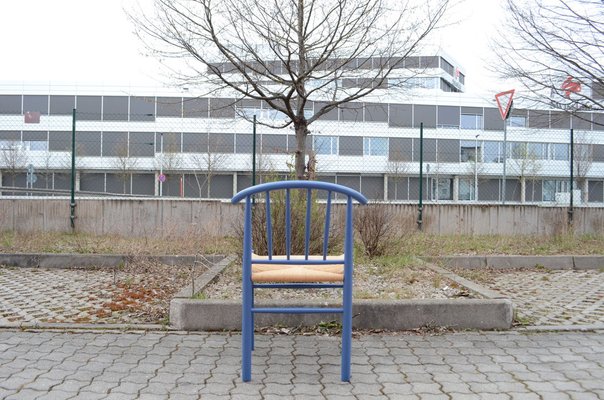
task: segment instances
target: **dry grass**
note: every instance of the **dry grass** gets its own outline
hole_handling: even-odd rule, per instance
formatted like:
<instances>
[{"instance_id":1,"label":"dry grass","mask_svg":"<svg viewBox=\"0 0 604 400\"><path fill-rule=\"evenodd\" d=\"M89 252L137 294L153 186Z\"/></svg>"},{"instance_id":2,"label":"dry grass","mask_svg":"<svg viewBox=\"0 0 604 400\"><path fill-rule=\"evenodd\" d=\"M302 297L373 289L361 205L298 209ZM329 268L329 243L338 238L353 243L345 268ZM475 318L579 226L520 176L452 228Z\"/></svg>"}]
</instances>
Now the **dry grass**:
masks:
<instances>
[{"instance_id":1,"label":"dry grass","mask_svg":"<svg viewBox=\"0 0 604 400\"><path fill-rule=\"evenodd\" d=\"M604 235L513 236L491 235L434 235L418 233L414 233L391 239L385 249L385 254L379 258L379 263L385 269L408 265L412 257L456 255L493 255L497 254L532 255L548 255L567 254L582 255L601 254L604 247ZM66 253L99 254L106 253L144 255L218 253L222 254L239 252L240 245L235 239L202 234L182 234L156 235L144 237L133 237L114 235L99 236L82 233L69 234L61 233L30 233L0 232L0 253ZM356 254L359 259L364 259L360 246Z\"/></svg>"},{"instance_id":2,"label":"dry grass","mask_svg":"<svg viewBox=\"0 0 604 400\"><path fill-rule=\"evenodd\" d=\"M195 254L226 254L236 252L236 247L232 239L205 235L194 235L178 236L174 235L145 237L130 237L115 235L93 235L82 233L69 234L61 233L27 233L1 232L0 237L0 253L63 253L153 255L178 254L184 255Z\"/></svg>"}]
</instances>

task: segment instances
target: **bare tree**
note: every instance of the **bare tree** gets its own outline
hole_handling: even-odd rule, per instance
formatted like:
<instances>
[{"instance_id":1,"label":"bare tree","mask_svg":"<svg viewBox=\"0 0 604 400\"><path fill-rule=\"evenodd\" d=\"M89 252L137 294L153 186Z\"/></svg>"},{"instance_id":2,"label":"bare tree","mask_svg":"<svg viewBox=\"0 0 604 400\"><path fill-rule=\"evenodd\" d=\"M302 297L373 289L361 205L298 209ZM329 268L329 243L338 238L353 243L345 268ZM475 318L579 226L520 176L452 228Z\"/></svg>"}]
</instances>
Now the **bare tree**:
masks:
<instances>
[{"instance_id":1,"label":"bare tree","mask_svg":"<svg viewBox=\"0 0 604 400\"><path fill-rule=\"evenodd\" d=\"M113 157L112 162L113 168L117 170L117 173L116 173L123 184L123 194L127 194L128 185L132 172L137 166L139 161L137 157L133 157L129 155L127 146L121 145L115 145L115 157Z\"/></svg>"},{"instance_id":2,"label":"bare tree","mask_svg":"<svg viewBox=\"0 0 604 400\"><path fill-rule=\"evenodd\" d=\"M23 142L13 141L0 143L0 169L2 170L11 177L11 186L15 187L16 174L24 170L28 162L28 157L23 146Z\"/></svg>"},{"instance_id":3,"label":"bare tree","mask_svg":"<svg viewBox=\"0 0 604 400\"><path fill-rule=\"evenodd\" d=\"M211 152L209 149L206 153L200 154L195 154L191 156L193 162L195 167L194 175L198 188L200 197L202 197L202 189L205 184L206 187L206 191L203 195L210 198L212 179L220 169L224 167L228 159L229 155L225 153Z\"/></svg>"},{"instance_id":4,"label":"bare tree","mask_svg":"<svg viewBox=\"0 0 604 400\"><path fill-rule=\"evenodd\" d=\"M502 77L518 80L527 90L529 98L539 104L570 110L604 110L604 3L600 0L536 0L529 2L518 0L506 0L507 22L501 30L493 48L498 58L494 68Z\"/></svg>"},{"instance_id":5,"label":"bare tree","mask_svg":"<svg viewBox=\"0 0 604 400\"><path fill-rule=\"evenodd\" d=\"M395 69L401 67L408 56L417 52L427 35L438 26L447 8L449 0L293 0L284 2L279 0L154 0L154 12L145 14L142 10L130 13L140 36L153 54L166 58L173 57L184 59L187 64L179 64L176 71L184 84L208 88L216 93L223 90L236 98L260 100L283 117L259 122L276 127L293 126L296 135L295 168L297 179L305 179L306 139L311 124L325 114L343 104L363 98L388 84L388 78ZM342 84L343 77L352 77L358 83L352 87ZM314 113L308 116L308 105L314 101Z\"/></svg>"},{"instance_id":6,"label":"bare tree","mask_svg":"<svg viewBox=\"0 0 604 400\"><path fill-rule=\"evenodd\" d=\"M394 200L398 200L398 187L402 182L404 178L408 175L410 168L408 163L404 161L398 160L390 160L387 164L387 169L388 182L392 181L394 184Z\"/></svg>"},{"instance_id":7,"label":"bare tree","mask_svg":"<svg viewBox=\"0 0 604 400\"><path fill-rule=\"evenodd\" d=\"M593 158L593 144L590 138L589 138L584 134L575 134L573 154L573 172L577 186L582 192L581 199L583 203L587 203L588 197L588 182L587 175L592 166Z\"/></svg>"},{"instance_id":8,"label":"bare tree","mask_svg":"<svg viewBox=\"0 0 604 400\"><path fill-rule=\"evenodd\" d=\"M523 204L526 200L526 183L531 180L534 182L543 165L542 166L541 156L538 151L533 148L528 144L530 143L512 143L510 155L511 160L508 160L508 166L512 175L518 176L520 183L520 200Z\"/></svg>"}]
</instances>

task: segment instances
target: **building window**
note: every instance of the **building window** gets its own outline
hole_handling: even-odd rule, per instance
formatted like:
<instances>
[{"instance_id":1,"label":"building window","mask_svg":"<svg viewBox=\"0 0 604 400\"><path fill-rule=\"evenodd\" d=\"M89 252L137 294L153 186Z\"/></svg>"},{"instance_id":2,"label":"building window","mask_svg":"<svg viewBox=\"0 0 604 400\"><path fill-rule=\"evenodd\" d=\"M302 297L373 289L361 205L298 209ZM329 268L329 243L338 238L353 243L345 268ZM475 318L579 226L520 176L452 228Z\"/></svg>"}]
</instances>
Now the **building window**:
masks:
<instances>
[{"instance_id":1,"label":"building window","mask_svg":"<svg viewBox=\"0 0 604 400\"><path fill-rule=\"evenodd\" d=\"M565 180L544 180L542 188L542 200L545 201L552 202L556 201L556 193L569 193L569 181Z\"/></svg>"},{"instance_id":2,"label":"building window","mask_svg":"<svg viewBox=\"0 0 604 400\"><path fill-rule=\"evenodd\" d=\"M482 153L482 142L478 141L479 142L473 141L460 141L460 156L461 162L481 161Z\"/></svg>"},{"instance_id":3,"label":"building window","mask_svg":"<svg viewBox=\"0 0 604 400\"><path fill-rule=\"evenodd\" d=\"M338 137L332 136L315 136L313 139L313 147L316 154L327 155L338 155Z\"/></svg>"},{"instance_id":4,"label":"building window","mask_svg":"<svg viewBox=\"0 0 604 400\"><path fill-rule=\"evenodd\" d=\"M507 126L512 127L518 127L522 128L526 127L526 118L525 116L511 115L507 120Z\"/></svg>"},{"instance_id":5,"label":"building window","mask_svg":"<svg viewBox=\"0 0 604 400\"><path fill-rule=\"evenodd\" d=\"M372 138L364 138L364 155L369 156L386 156L388 153L388 138L376 138L370 137Z\"/></svg>"},{"instance_id":6,"label":"building window","mask_svg":"<svg viewBox=\"0 0 604 400\"><path fill-rule=\"evenodd\" d=\"M500 154L500 142L492 142L484 141L484 150L483 161L486 163L498 163L502 162L502 158Z\"/></svg>"},{"instance_id":7,"label":"building window","mask_svg":"<svg viewBox=\"0 0 604 400\"><path fill-rule=\"evenodd\" d=\"M450 178L439 178L437 179L432 179L431 192L431 200L452 200L452 190L453 180Z\"/></svg>"},{"instance_id":8,"label":"building window","mask_svg":"<svg viewBox=\"0 0 604 400\"><path fill-rule=\"evenodd\" d=\"M48 141L24 141L24 146L26 150L33 151L48 151Z\"/></svg>"},{"instance_id":9,"label":"building window","mask_svg":"<svg viewBox=\"0 0 604 400\"><path fill-rule=\"evenodd\" d=\"M569 160L569 145L567 144L553 143L549 145L550 149L550 158L553 160L560 160L564 161Z\"/></svg>"},{"instance_id":10,"label":"building window","mask_svg":"<svg viewBox=\"0 0 604 400\"><path fill-rule=\"evenodd\" d=\"M474 180L469 178L463 178L459 180L458 200L466 200L470 201L475 199L474 184Z\"/></svg>"},{"instance_id":11,"label":"building window","mask_svg":"<svg viewBox=\"0 0 604 400\"><path fill-rule=\"evenodd\" d=\"M460 125L461 129L471 129L473 130L482 129L483 125L483 116L475 114L461 114Z\"/></svg>"}]
</instances>

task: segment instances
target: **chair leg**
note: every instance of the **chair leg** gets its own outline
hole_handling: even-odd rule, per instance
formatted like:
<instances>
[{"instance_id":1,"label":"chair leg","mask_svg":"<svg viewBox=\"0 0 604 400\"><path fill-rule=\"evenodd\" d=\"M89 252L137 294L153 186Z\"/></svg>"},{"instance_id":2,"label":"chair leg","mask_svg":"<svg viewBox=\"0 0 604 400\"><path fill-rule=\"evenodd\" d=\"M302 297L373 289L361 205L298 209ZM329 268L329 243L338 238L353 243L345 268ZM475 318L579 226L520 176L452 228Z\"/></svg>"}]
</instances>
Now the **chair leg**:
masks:
<instances>
[{"instance_id":1,"label":"chair leg","mask_svg":"<svg viewBox=\"0 0 604 400\"><path fill-rule=\"evenodd\" d=\"M342 326L342 343L341 366L341 380L345 382L350 382L351 358L352 323L352 295L349 293L344 293L343 303ZM345 292L347 291L345 287Z\"/></svg>"},{"instance_id":2,"label":"chair leg","mask_svg":"<svg viewBox=\"0 0 604 400\"><path fill-rule=\"evenodd\" d=\"M252 305L252 288L248 287L244 282L242 301L242 375L242 379L245 383L251 380L251 355L253 340L253 316L251 311Z\"/></svg>"}]
</instances>

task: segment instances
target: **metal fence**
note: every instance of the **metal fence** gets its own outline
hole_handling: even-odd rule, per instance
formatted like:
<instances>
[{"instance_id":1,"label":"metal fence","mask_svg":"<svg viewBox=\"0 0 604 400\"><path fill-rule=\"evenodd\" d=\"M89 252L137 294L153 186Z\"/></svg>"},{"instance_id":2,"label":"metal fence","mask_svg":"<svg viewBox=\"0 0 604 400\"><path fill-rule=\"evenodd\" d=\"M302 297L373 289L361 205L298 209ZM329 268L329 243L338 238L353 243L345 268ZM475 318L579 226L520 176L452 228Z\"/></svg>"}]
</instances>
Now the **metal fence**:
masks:
<instances>
[{"instance_id":1,"label":"metal fence","mask_svg":"<svg viewBox=\"0 0 604 400\"><path fill-rule=\"evenodd\" d=\"M130 103L128 113L111 112L111 101L100 111L88 112L84 97L77 101L84 111L64 109L48 115L32 112L15 115L0 115L0 162L2 195L69 195L72 185L76 196L108 194L112 195L226 199L256 181L292 178L296 143L293 128L274 129L264 125L280 117L269 110L258 112L258 124L251 122L254 110L238 109L236 114L216 112L204 118L186 114L187 106L170 102L169 98ZM526 117L512 114L506 130L486 129L482 114L462 114L457 125L426 123L421 129L417 120L410 126L397 126L388 118L351 118L338 110L313 124L306 142L307 162L315 179L340 183L358 190L373 200L396 202L465 203L495 204L602 205L604 201L604 134L581 125L574 129L553 128L551 121L546 128L527 127ZM72 184L72 159L75 173Z\"/></svg>"}]
</instances>

